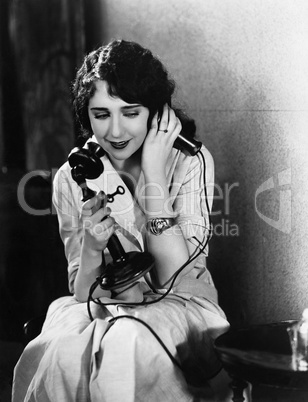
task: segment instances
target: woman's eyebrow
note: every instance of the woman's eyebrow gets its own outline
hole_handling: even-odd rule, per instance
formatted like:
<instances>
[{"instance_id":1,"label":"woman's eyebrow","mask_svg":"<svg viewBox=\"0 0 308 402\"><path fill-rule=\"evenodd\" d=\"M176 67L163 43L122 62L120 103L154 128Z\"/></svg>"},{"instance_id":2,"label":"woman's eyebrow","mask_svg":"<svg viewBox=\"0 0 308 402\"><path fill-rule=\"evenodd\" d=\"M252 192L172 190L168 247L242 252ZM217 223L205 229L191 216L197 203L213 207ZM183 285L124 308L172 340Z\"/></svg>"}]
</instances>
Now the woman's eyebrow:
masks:
<instances>
[{"instance_id":1,"label":"woman's eyebrow","mask_svg":"<svg viewBox=\"0 0 308 402\"><path fill-rule=\"evenodd\" d=\"M120 109L126 109L124 110L130 109L137 108L135 107L140 107L143 105L139 104L135 104L131 105L124 106Z\"/></svg>"},{"instance_id":2,"label":"woman's eyebrow","mask_svg":"<svg viewBox=\"0 0 308 402\"><path fill-rule=\"evenodd\" d=\"M121 110L129 110L137 107L141 107L143 105L139 104L131 104L133 105L128 105L121 107ZM105 107L91 107L90 110L101 111L108 111L109 109Z\"/></svg>"}]
</instances>

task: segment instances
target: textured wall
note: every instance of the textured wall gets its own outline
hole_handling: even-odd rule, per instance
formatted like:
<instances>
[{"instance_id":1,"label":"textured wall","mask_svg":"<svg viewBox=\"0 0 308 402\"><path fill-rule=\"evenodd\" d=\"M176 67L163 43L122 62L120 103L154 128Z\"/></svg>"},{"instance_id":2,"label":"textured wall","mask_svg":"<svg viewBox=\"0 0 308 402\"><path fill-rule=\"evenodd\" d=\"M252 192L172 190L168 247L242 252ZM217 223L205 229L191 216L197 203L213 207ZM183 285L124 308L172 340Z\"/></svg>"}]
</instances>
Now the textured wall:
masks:
<instances>
[{"instance_id":1,"label":"textured wall","mask_svg":"<svg viewBox=\"0 0 308 402\"><path fill-rule=\"evenodd\" d=\"M308 84L307 77L308 3L304 0L249 0L129 0L88 0L87 5L87 18L92 28L87 43L93 45L120 37L134 40L152 49L166 64L179 85L178 98L196 120L200 136L215 158L217 186L213 220L215 235L211 243L210 266L220 293L221 303L232 323L236 325L297 318L308 303L308 156Z\"/></svg>"}]
</instances>

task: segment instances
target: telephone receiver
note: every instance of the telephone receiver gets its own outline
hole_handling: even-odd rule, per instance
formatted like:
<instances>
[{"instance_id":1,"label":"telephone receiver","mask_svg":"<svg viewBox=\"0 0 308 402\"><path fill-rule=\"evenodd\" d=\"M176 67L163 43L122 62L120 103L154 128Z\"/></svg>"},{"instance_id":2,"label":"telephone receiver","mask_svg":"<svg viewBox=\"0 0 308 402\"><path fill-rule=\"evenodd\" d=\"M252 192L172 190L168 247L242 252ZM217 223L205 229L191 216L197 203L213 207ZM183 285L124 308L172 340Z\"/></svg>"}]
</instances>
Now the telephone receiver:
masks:
<instances>
[{"instance_id":1,"label":"telephone receiver","mask_svg":"<svg viewBox=\"0 0 308 402\"><path fill-rule=\"evenodd\" d=\"M188 156L193 156L197 154L200 150L202 146L201 142L196 140L193 138L187 138L187 137L180 133L176 139L173 146L174 148L178 149ZM161 108L159 111L158 109L158 121L160 121L163 111ZM170 102L172 101L168 102L169 106L172 107Z\"/></svg>"},{"instance_id":2,"label":"telephone receiver","mask_svg":"<svg viewBox=\"0 0 308 402\"><path fill-rule=\"evenodd\" d=\"M102 273L97 279L101 288L105 290L114 290L131 284L150 271L154 265L154 258L150 253L133 251L126 253L116 234L113 234L109 239L107 246L113 261L106 266L102 265ZM71 167L71 173L73 180L81 187L83 196L82 201L87 201L97 194L87 186L86 179L94 179L100 176L104 172L104 167L100 158L106 153L99 144L93 142L89 142L82 148L74 148L68 156L68 161ZM118 186L117 190L111 194L107 194L107 202L113 202L114 196L118 194L123 194L125 191L122 186ZM104 260L104 254L102 253L103 262Z\"/></svg>"}]
</instances>

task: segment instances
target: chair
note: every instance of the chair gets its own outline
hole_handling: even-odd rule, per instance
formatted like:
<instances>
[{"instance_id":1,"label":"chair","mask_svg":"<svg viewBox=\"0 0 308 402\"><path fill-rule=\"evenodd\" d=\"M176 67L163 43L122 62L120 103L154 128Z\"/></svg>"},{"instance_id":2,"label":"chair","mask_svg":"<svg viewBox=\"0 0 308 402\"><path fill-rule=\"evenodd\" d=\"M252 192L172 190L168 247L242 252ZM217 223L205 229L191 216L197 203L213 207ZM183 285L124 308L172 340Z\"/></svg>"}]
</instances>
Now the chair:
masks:
<instances>
[{"instance_id":1,"label":"chair","mask_svg":"<svg viewBox=\"0 0 308 402\"><path fill-rule=\"evenodd\" d=\"M25 323L23 328L24 336L24 345L28 345L27 344L41 333L42 327L46 317L46 315L44 314L37 317L33 318L29 320Z\"/></svg>"}]
</instances>

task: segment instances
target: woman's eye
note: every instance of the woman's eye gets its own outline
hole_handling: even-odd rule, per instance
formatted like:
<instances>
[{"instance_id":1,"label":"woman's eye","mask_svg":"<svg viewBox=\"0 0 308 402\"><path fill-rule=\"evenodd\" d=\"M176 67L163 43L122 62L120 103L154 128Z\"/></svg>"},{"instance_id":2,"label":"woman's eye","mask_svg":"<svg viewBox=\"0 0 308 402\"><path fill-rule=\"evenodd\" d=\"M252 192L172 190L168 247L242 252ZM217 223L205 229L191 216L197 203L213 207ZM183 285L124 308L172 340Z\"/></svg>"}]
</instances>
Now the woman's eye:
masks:
<instances>
[{"instance_id":1,"label":"woman's eye","mask_svg":"<svg viewBox=\"0 0 308 402\"><path fill-rule=\"evenodd\" d=\"M109 114L103 113L105 114L97 114L94 116L96 120L97 119L105 119L109 117Z\"/></svg>"},{"instance_id":2,"label":"woman's eye","mask_svg":"<svg viewBox=\"0 0 308 402\"><path fill-rule=\"evenodd\" d=\"M138 116L140 114L137 112L128 112L130 113L125 113L124 116L129 118L133 118Z\"/></svg>"}]
</instances>

